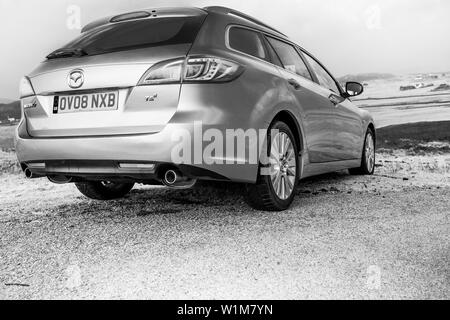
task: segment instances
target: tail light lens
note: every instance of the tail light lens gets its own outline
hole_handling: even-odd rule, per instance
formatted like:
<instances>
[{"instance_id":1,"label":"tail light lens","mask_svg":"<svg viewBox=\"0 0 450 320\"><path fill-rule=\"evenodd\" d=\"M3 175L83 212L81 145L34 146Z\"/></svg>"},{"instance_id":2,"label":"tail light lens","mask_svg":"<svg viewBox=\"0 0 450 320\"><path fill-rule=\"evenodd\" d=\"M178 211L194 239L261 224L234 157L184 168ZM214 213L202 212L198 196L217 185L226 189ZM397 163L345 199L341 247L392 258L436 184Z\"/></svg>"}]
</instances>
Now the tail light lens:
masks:
<instances>
[{"instance_id":1,"label":"tail light lens","mask_svg":"<svg viewBox=\"0 0 450 320\"><path fill-rule=\"evenodd\" d=\"M213 57L192 57L187 59L184 77L184 82L226 82L234 80L241 75L243 71L243 67L236 63L225 59Z\"/></svg>"},{"instance_id":2,"label":"tail light lens","mask_svg":"<svg viewBox=\"0 0 450 320\"><path fill-rule=\"evenodd\" d=\"M187 82L226 82L234 80L242 74L244 70L242 66L232 61L220 58L212 57L188 57L190 58L164 61L156 64L149 69L140 80L138 85L146 85L165 84Z\"/></svg>"},{"instance_id":3,"label":"tail light lens","mask_svg":"<svg viewBox=\"0 0 450 320\"><path fill-rule=\"evenodd\" d=\"M25 98L30 96L34 96L35 94L34 90L28 78L26 77L24 77L21 79L19 91L20 98Z\"/></svg>"},{"instance_id":4,"label":"tail light lens","mask_svg":"<svg viewBox=\"0 0 450 320\"><path fill-rule=\"evenodd\" d=\"M156 64L149 69L140 80L139 85L169 84L170 83L180 83L182 73L185 60L183 59L174 60L164 61Z\"/></svg>"}]
</instances>

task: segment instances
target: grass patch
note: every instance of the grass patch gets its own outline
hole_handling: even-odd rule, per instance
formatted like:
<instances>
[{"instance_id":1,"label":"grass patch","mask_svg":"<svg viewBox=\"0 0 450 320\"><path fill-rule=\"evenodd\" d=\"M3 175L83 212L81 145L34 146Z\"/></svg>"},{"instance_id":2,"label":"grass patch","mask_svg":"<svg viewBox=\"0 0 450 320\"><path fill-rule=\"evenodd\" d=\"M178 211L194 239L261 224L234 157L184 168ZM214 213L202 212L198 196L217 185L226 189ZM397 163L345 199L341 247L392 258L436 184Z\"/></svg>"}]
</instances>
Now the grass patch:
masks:
<instances>
[{"instance_id":1,"label":"grass patch","mask_svg":"<svg viewBox=\"0 0 450 320\"><path fill-rule=\"evenodd\" d=\"M397 125L382 128L377 130L377 146L380 151L385 150L408 150L414 153L427 153L432 152L445 153L450 152L450 121L445 121L443 122L427 122L407 124Z\"/></svg>"},{"instance_id":2,"label":"grass patch","mask_svg":"<svg viewBox=\"0 0 450 320\"><path fill-rule=\"evenodd\" d=\"M21 172L20 167L17 161L16 156L14 152L14 142L15 126L0 126L0 175L4 173L16 173Z\"/></svg>"},{"instance_id":3,"label":"grass patch","mask_svg":"<svg viewBox=\"0 0 450 320\"><path fill-rule=\"evenodd\" d=\"M8 152L13 151L14 151L14 142L15 126L0 126L0 151Z\"/></svg>"},{"instance_id":4,"label":"grass patch","mask_svg":"<svg viewBox=\"0 0 450 320\"><path fill-rule=\"evenodd\" d=\"M0 176L4 173L17 173L21 172L20 166L16 158L16 156L14 152L4 152L0 151Z\"/></svg>"}]
</instances>

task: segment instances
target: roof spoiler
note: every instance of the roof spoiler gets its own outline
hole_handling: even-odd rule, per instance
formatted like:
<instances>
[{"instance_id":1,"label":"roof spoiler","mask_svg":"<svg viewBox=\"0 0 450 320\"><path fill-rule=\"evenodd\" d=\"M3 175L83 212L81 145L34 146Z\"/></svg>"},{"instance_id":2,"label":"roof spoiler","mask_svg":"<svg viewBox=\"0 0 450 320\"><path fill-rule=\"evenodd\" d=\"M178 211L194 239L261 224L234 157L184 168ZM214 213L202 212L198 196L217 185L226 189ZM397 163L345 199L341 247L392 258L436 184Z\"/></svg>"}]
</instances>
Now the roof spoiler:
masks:
<instances>
[{"instance_id":1,"label":"roof spoiler","mask_svg":"<svg viewBox=\"0 0 450 320\"><path fill-rule=\"evenodd\" d=\"M130 12L113 16L103 18L92 22L88 24L82 28L81 33L87 32L100 26L105 25L111 23L115 23L138 19L154 18L158 17L181 16L185 16L204 15L208 13L205 10L193 7L181 7L172 8L168 7L162 8L151 8L145 9L138 11Z\"/></svg>"}]
</instances>

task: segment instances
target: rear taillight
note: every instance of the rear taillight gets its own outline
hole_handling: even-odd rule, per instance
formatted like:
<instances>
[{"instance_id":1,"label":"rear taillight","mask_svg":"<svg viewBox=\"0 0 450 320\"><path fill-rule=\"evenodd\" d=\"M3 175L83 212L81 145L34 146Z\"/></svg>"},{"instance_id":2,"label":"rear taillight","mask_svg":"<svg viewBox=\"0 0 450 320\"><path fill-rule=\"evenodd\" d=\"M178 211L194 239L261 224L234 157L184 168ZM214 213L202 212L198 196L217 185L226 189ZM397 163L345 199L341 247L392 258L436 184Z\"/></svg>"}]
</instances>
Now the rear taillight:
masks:
<instances>
[{"instance_id":1,"label":"rear taillight","mask_svg":"<svg viewBox=\"0 0 450 320\"><path fill-rule=\"evenodd\" d=\"M243 71L243 67L236 63L225 59L213 57L191 57L187 59L184 75L184 81L187 82L226 82L234 80L241 75Z\"/></svg>"},{"instance_id":2,"label":"rear taillight","mask_svg":"<svg viewBox=\"0 0 450 320\"><path fill-rule=\"evenodd\" d=\"M140 80L139 85L169 84L170 83L180 83L181 79L182 72L184 68L185 60L183 59L178 59L176 60L170 60L161 62L156 64L149 69Z\"/></svg>"},{"instance_id":3,"label":"rear taillight","mask_svg":"<svg viewBox=\"0 0 450 320\"><path fill-rule=\"evenodd\" d=\"M234 80L242 74L244 70L242 66L232 61L215 57L202 57L189 57L186 59L180 59L164 61L156 64L149 69L140 80L138 85L144 85L165 84L187 82L226 82Z\"/></svg>"}]
</instances>

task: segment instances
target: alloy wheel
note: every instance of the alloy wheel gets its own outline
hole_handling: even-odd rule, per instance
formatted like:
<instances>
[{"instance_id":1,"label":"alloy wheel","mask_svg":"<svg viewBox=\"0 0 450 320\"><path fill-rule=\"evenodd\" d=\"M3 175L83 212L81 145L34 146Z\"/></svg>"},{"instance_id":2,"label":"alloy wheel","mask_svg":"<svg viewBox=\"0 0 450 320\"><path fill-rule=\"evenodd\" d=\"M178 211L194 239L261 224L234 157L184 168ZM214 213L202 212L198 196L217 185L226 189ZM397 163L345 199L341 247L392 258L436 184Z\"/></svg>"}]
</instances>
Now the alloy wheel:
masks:
<instances>
[{"instance_id":1,"label":"alloy wheel","mask_svg":"<svg viewBox=\"0 0 450 320\"><path fill-rule=\"evenodd\" d=\"M291 196L294 190L297 167L297 160L293 143L287 134L283 132L278 132L275 136L272 141L270 157L271 170L270 170L272 186L279 199L286 200Z\"/></svg>"},{"instance_id":2,"label":"alloy wheel","mask_svg":"<svg viewBox=\"0 0 450 320\"><path fill-rule=\"evenodd\" d=\"M365 158L367 169L370 171L372 171L374 167L375 163L375 149L373 135L369 132L366 137L365 146Z\"/></svg>"}]
</instances>

